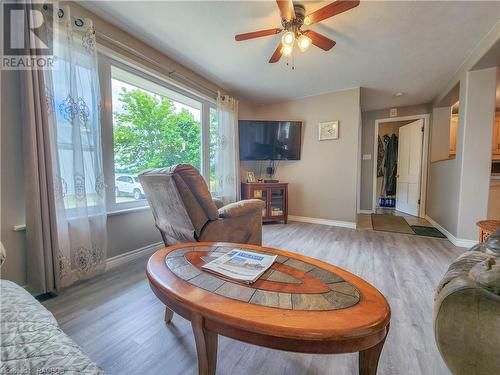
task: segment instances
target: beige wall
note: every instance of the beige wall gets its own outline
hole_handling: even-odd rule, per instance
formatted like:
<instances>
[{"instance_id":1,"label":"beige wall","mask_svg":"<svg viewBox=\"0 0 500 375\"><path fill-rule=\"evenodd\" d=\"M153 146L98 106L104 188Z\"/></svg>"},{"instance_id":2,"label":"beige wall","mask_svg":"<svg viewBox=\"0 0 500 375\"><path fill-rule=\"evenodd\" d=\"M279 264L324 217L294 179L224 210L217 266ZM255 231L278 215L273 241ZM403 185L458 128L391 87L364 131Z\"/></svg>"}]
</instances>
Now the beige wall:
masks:
<instances>
[{"instance_id":1,"label":"beige wall","mask_svg":"<svg viewBox=\"0 0 500 375\"><path fill-rule=\"evenodd\" d=\"M472 239L476 238L477 234L476 222L487 218L488 203L491 167L491 154L492 134L495 111L496 81L497 67L469 72L467 75L466 106L463 114L465 126L462 141L463 153L462 164L461 193L459 211L458 234L459 238Z\"/></svg>"},{"instance_id":2,"label":"beige wall","mask_svg":"<svg viewBox=\"0 0 500 375\"><path fill-rule=\"evenodd\" d=\"M371 155L371 160L361 160L361 179L360 186L361 190L360 195L360 210L372 210L373 200L373 163L376 162L376 154L374 154L374 145L375 121L381 119L389 118L389 109L383 109L381 110L362 112L362 132L361 153L362 155L369 154ZM430 113L430 105L426 104L411 106L403 107L398 107L398 117L425 114Z\"/></svg>"},{"instance_id":3,"label":"beige wall","mask_svg":"<svg viewBox=\"0 0 500 375\"><path fill-rule=\"evenodd\" d=\"M162 242L161 236L158 230L156 229L151 211L148 209L139 211L124 213L119 213L108 217L107 225L108 241L108 258L134 250L158 242Z\"/></svg>"},{"instance_id":4,"label":"beige wall","mask_svg":"<svg viewBox=\"0 0 500 375\"><path fill-rule=\"evenodd\" d=\"M247 104L240 105L239 119L281 120L297 120L303 122L303 133L301 155L301 160L281 162L276 176L282 181L289 182L289 214L314 218L351 222L356 222L356 188L358 168L358 140L360 128L360 89L348 90L283 102L254 106ZM339 140L318 141L318 122L339 120ZM241 175L244 180L247 170L255 170L259 167L257 162L242 162Z\"/></svg>"},{"instance_id":5,"label":"beige wall","mask_svg":"<svg viewBox=\"0 0 500 375\"><path fill-rule=\"evenodd\" d=\"M460 195L459 186L460 188L460 165L461 161L457 155L456 159L445 160L429 164L427 198L426 214L442 226L453 235L457 237L458 210Z\"/></svg>"}]
</instances>

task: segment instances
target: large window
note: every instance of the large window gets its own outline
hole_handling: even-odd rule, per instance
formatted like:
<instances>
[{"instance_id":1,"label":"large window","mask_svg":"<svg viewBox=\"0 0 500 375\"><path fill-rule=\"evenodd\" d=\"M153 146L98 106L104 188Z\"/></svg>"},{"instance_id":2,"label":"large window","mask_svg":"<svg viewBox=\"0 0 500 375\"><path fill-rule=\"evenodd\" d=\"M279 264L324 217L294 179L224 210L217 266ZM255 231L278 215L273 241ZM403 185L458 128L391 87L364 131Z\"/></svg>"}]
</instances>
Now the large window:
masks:
<instances>
[{"instance_id":1,"label":"large window","mask_svg":"<svg viewBox=\"0 0 500 375\"><path fill-rule=\"evenodd\" d=\"M212 191L216 190L215 171L215 142L213 133L216 129L216 111L212 103L175 87L160 79L108 58L102 56L101 78L107 81L108 90L104 90L111 108L103 113L108 118L103 120L104 127L107 121L112 130L104 140L105 158L108 171L108 208L113 211L146 205L144 191L137 177L141 171L151 168L162 168L181 163L189 163L198 168L209 184ZM113 155L106 155L110 150Z\"/></svg>"}]
</instances>

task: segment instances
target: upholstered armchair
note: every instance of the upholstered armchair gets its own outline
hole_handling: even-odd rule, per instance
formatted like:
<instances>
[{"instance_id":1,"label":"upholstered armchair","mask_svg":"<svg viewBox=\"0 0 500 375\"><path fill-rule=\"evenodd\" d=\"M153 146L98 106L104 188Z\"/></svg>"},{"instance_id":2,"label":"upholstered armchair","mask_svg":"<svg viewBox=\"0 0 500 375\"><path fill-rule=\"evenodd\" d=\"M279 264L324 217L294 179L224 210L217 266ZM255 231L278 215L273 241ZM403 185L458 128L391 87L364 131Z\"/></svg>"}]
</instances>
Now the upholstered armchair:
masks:
<instances>
[{"instance_id":1,"label":"upholstered armchair","mask_svg":"<svg viewBox=\"0 0 500 375\"><path fill-rule=\"evenodd\" d=\"M152 211L156 225L159 230L166 245L182 242L212 241L244 243L261 245L262 240L262 210L265 203L257 199L244 200L224 206L221 201L212 198L205 181L196 168L188 164L180 164L169 168L152 169L141 172L139 178Z\"/></svg>"},{"instance_id":2,"label":"upholstered armchair","mask_svg":"<svg viewBox=\"0 0 500 375\"><path fill-rule=\"evenodd\" d=\"M450 267L440 284L437 291L434 308L434 332L437 345L444 360L454 375L475 375L500 374L500 229L489 236L485 243L474 247L460 256Z\"/></svg>"}]
</instances>

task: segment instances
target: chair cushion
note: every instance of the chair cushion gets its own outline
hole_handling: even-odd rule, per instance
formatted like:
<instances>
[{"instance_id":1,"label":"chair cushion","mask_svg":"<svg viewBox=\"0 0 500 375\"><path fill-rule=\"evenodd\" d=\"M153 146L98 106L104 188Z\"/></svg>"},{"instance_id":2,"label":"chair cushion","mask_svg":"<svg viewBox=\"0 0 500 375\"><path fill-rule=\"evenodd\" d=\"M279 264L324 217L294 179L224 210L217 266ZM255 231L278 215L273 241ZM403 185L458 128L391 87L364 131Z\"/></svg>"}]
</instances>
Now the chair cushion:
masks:
<instances>
[{"instance_id":1,"label":"chair cushion","mask_svg":"<svg viewBox=\"0 0 500 375\"><path fill-rule=\"evenodd\" d=\"M257 199L248 199L246 200L242 200L238 202L231 203L220 208L219 211L219 216L222 218L238 217L247 215L251 215L256 210L260 216L262 210L265 206L265 202L261 200Z\"/></svg>"},{"instance_id":2,"label":"chair cushion","mask_svg":"<svg viewBox=\"0 0 500 375\"><path fill-rule=\"evenodd\" d=\"M184 199L184 186L189 189L196 200L196 203L201 206L209 220L216 220L219 216L217 207L213 201L213 200L207 185L204 179L196 168L189 164L179 164L171 168L175 179L179 183L179 177L184 181L185 185L181 184L181 188L178 184L179 191ZM188 199L188 205L190 200ZM189 208L187 207L189 213Z\"/></svg>"}]
</instances>

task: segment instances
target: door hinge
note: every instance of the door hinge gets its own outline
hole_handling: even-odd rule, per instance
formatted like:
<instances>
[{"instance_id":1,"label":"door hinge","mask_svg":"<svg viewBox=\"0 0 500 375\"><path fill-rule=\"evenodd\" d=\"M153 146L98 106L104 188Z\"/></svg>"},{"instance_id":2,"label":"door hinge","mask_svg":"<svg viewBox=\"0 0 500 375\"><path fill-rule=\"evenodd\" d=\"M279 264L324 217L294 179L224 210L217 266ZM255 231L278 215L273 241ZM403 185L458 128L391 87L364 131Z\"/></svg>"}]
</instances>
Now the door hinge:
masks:
<instances>
[{"instance_id":1,"label":"door hinge","mask_svg":"<svg viewBox=\"0 0 500 375\"><path fill-rule=\"evenodd\" d=\"M418 200L418 205L422 204L421 203L421 200L419 198Z\"/></svg>"}]
</instances>

